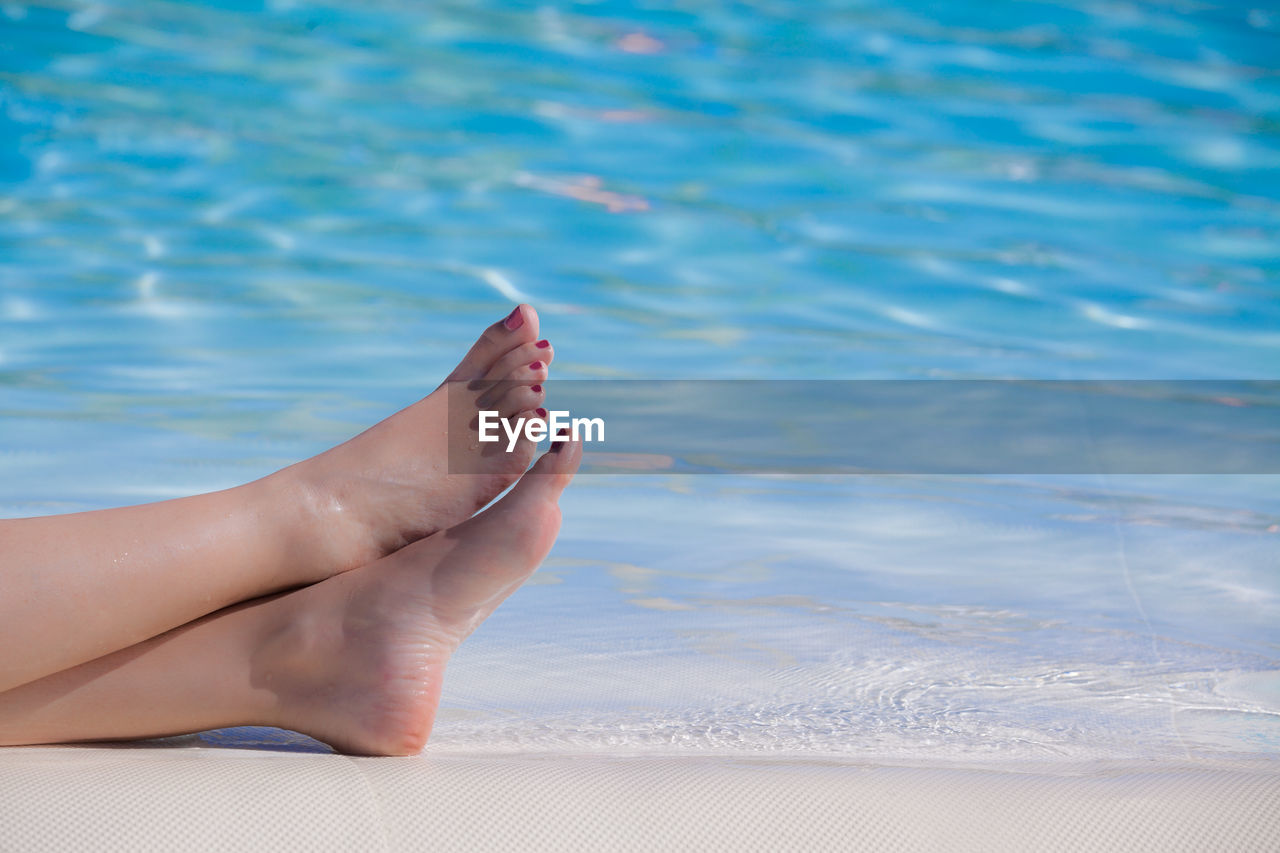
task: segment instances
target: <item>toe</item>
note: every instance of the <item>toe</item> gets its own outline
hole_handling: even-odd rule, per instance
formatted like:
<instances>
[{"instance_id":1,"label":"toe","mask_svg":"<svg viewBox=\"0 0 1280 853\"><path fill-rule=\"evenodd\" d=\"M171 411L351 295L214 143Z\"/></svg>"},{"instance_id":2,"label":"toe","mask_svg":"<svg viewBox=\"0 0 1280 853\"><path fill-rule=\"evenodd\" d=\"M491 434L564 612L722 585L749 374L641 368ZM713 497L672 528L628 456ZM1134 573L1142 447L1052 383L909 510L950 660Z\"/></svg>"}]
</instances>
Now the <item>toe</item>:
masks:
<instances>
[{"instance_id":1,"label":"toe","mask_svg":"<svg viewBox=\"0 0 1280 853\"><path fill-rule=\"evenodd\" d=\"M514 545L516 539L528 545L530 539L541 539L541 528L551 512L557 525L559 517L557 503L561 494L571 481L581 461L583 443L572 440L553 441L551 446L504 497L487 510L463 525L487 527L486 537L492 542L510 541ZM555 532L553 527L546 542L547 549Z\"/></svg>"},{"instance_id":2,"label":"toe","mask_svg":"<svg viewBox=\"0 0 1280 853\"><path fill-rule=\"evenodd\" d=\"M559 529L560 513L556 502L576 470L581 457L580 442L568 441L556 445L535 464L506 496L480 514L447 532L445 537L454 541L448 561L437 570L434 580L437 612L447 623L473 627L519 586L537 567L547 555Z\"/></svg>"},{"instance_id":3,"label":"toe","mask_svg":"<svg viewBox=\"0 0 1280 853\"><path fill-rule=\"evenodd\" d=\"M518 415L529 417L533 416L535 410L542 405L545 398L545 393L541 384L516 384L508 389L488 406L489 409L498 411L501 418L511 418ZM544 413L538 417L545 417Z\"/></svg>"},{"instance_id":4,"label":"toe","mask_svg":"<svg viewBox=\"0 0 1280 853\"><path fill-rule=\"evenodd\" d=\"M519 304L508 316L487 328L448 378L452 380L467 380L485 377L499 360L515 348L536 341L539 330L539 319L536 311L528 304Z\"/></svg>"},{"instance_id":5,"label":"toe","mask_svg":"<svg viewBox=\"0 0 1280 853\"><path fill-rule=\"evenodd\" d=\"M484 378L493 381L509 379L520 381L539 381L546 378L548 368L554 357L554 349L546 339L524 344L511 350L495 361Z\"/></svg>"},{"instance_id":6,"label":"toe","mask_svg":"<svg viewBox=\"0 0 1280 853\"><path fill-rule=\"evenodd\" d=\"M572 479L580 464L583 452L581 440L552 441L551 449L544 454L516 485L508 496L510 498L527 496L532 499L555 502Z\"/></svg>"}]
</instances>

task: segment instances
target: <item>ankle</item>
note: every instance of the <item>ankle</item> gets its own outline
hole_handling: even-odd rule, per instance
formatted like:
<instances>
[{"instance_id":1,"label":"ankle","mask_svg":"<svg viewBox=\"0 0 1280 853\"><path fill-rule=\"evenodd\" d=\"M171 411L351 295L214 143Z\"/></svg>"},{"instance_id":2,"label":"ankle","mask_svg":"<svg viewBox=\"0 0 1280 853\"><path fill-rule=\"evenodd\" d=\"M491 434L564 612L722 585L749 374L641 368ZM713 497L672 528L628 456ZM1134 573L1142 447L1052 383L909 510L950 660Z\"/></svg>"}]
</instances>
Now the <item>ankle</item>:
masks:
<instances>
[{"instance_id":1,"label":"ankle","mask_svg":"<svg viewBox=\"0 0 1280 853\"><path fill-rule=\"evenodd\" d=\"M287 575L281 578L281 588L320 581L378 557L361 540L361 530L338 495L301 470L301 466L294 465L244 487L252 490L254 505L264 507L277 526L280 555L279 565L288 567Z\"/></svg>"},{"instance_id":2,"label":"ankle","mask_svg":"<svg viewBox=\"0 0 1280 853\"><path fill-rule=\"evenodd\" d=\"M334 681L330 667L341 658L340 617L326 609L323 601L307 594L308 589L280 596L263 604L259 611L250 659L252 683L271 693L270 709L263 723L298 730L309 722L309 699L325 685Z\"/></svg>"}]
</instances>

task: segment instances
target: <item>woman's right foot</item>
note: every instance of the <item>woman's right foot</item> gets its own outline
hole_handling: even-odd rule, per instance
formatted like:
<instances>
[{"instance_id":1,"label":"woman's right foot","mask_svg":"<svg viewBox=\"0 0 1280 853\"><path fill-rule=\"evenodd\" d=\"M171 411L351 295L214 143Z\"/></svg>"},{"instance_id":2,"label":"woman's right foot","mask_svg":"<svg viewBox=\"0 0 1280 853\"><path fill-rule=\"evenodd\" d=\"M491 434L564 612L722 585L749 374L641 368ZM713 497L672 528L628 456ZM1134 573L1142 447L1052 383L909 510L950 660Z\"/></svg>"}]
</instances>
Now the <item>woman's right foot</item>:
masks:
<instances>
[{"instance_id":1,"label":"woman's right foot","mask_svg":"<svg viewBox=\"0 0 1280 853\"><path fill-rule=\"evenodd\" d=\"M300 508L313 575L305 580L315 581L373 562L401 548L469 518L514 482L528 467L537 448L523 437L509 453L506 441L481 445L476 434L477 412L482 409L498 410L503 417L532 416L546 395L542 387L555 352L547 340L538 340L539 320L534 308L521 304L504 319L488 328L442 385L421 400L335 448L267 477L286 503ZM450 473L451 464L469 473Z\"/></svg>"},{"instance_id":2,"label":"woman's right foot","mask_svg":"<svg viewBox=\"0 0 1280 853\"><path fill-rule=\"evenodd\" d=\"M307 734L349 753L387 755L414 754L422 749L433 725L446 663L463 639L532 573L550 550L561 523L557 500L577 469L582 453L579 442L566 442L554 445L505 497L479 515L369 565L284 596L270 604L280 625L255 660L255 680L270 684L278 697L278 719L269 722Z\"/></svg>"}]
</instances>

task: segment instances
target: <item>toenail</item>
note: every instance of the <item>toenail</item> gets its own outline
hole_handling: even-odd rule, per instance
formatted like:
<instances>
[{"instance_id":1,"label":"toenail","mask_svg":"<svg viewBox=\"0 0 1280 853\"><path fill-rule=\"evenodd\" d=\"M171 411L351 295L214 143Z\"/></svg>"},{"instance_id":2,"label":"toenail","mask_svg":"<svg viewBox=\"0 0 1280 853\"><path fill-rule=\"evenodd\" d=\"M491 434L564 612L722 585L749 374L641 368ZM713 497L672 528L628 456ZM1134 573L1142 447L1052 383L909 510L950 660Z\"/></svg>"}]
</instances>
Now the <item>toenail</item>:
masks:
<instances>
[{"instance_id":1,"label":"toenail","mask_svg":"<svg viewBox=\"0 0 1280 853\"><path fill-rule=\"evenodd\" d=\"M524 321L519 307L516 307L511 313L502 323L508 331L513 331L521 327Z\"/></svg>"},{"instance_id":2,"label":"toenail","mask_svg":"<svg viewBox=\"0 0 1280 853\"><path fill-rule=\"evenodd\" d=\"M543 366L542 361L535 361L529 364L530 370L540 370Z\"/></svg>"},{"instance_id":3,"label":"toenail","mask_svg":"<svg viewBox=\"0 0 1280 853\"><path fill-rule=\"evenodd\" d=\"M545 420L548 414L547 409L539 407L535 411L539 417Z\"/></svg>"},{"instance_id":4,"label":"toenail","mask_svg":"<svg viewBox=\"0 0 1280 853\"><path fill-rule=\"evenodd\" d=\"M531 390L535 393L541 393L543 387L539 384L534 384L536 385L531 386Z\"/></svg>"},{"instance_id":5,"label":"toenail","mask_svg":"<svg viewBox=\"0 0 1280 853\"><path fill-rule=\"evenodd\" d=\"M544 349L549 347L549 341L544 339L537 342L536 345L538 348L542 348Z\"/></svg>"}]
</instances>

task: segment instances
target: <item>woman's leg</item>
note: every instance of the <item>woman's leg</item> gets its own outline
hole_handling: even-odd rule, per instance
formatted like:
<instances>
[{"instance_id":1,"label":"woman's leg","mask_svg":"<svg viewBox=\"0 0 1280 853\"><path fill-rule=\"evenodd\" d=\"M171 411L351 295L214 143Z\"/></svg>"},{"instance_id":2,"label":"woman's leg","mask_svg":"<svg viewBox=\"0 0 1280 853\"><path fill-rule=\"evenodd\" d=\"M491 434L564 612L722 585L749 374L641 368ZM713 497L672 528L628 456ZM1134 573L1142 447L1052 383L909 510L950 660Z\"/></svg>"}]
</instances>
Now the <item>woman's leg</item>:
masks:
<instances>
[{"instance_id":1,"label":"woman's leg","mask_svg":"<svg viewBox=\"0 0 1280 853\"><path fill-rule=\"evenodd\" d=\"M582 446L570 441L543 456L508 495L478 516L407 547L375 563L286 594L243 603L124 650L0 693L0 745L7 745L159 736L235 725L272 725L304 732L345 751L364 754L409 754L421 750L432 727L445 665L458 644L537 567L551 547L560 524L557 499L578 466Z\"/></svg>"},{"instance_id":2,"label":"woman's leg","mask_svg":"<svg viewBox=\"0 0 1280 853\"><path fill-rule=\"evenodd\" d=\"M230 604L323 579L371 561L469 517L513 482L528 465L535 448L525 440L510 454L474 442L476 407L516 414L539 406L552 351L547 341L536 341L538 322L532 307L520 306L506 319L489 328L442 386L425 398L338 447L258 481L225 491L141 506L49 517L0 521L0 691L127 647ZM477 474L448 475L451 444L454 454L472 454ZM475 380L513 380L501 398Z\"/></svg>"}]
</instances>

